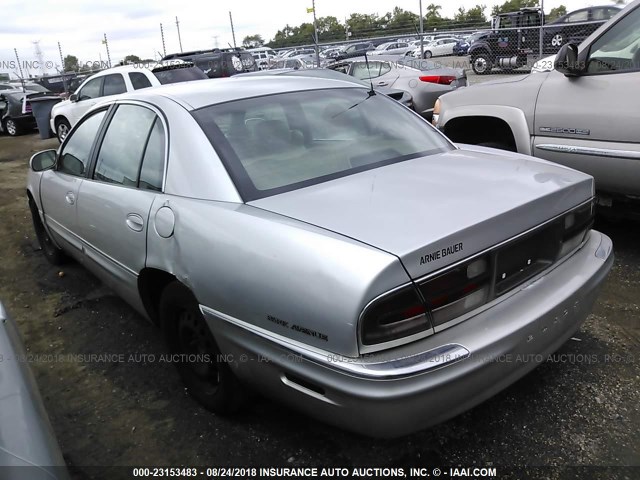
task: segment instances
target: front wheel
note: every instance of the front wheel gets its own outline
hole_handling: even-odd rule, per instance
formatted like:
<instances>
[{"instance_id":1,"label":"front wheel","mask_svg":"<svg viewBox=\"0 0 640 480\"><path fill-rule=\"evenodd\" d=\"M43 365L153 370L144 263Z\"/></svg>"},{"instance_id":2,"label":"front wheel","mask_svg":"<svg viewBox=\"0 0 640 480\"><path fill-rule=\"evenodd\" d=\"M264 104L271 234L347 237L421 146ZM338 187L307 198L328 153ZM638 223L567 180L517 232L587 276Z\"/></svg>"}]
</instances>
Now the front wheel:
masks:
<instances>
[{"instance_id":1,"label":"front wheel","mask_svg":"<svg viewBox=\"0 0 640 480\"><path fill-rule=\"evenodd\" d=\"M563 45L565 41L564 37L561 33L557 33L552 37L551 41L551 45L553 49L558 50Z\"/></svg>"},{"instance_id":2,"label":"front wheel","mask_svg":"<svg viewBox=\"0 0 640 480\"><path fill-rule=\"evenodd\" d=\"M177 369L190 395L206 408L218 414L229 414L237 411L243 406L245 398L244 391L223 357L207 324L199 309L199 303L191 291L180 282L176 281L166 286L163 292L160 303L160 322L170 350L174 356Z\"/></svg>"},{"instance_id":3,"label":"front wheel","mask_svg":"<svg viewBox=\"0 0 640 480\"><path fill-rule=\"evenodd\" d=\"M427 51L424 52L424 54L423 58L426 59L432 58L432 52L427 50Z\"/></svg>"},{"instance_id":4,"label":"front wheel","mask_svg":"<svg viewBox=\"0 0 640 480\"><path fill-rule=\"evenodd\" d=\"M493 67L492 62L489 56L485 53L481 53L472 56L472 60L471 62L473 71L478 75L482 75L490 73Z\"/></svg>"},{"instance_id":5,"label":"front wheel","mask_svg":"<svg viewBox=\"0 0 640 480\"><path fill-rule=\"evenodd\" d=\"M56 121L56 131L57 137L60 143L62 143L68 134L71 128L70 123L65 119L63 118Z\"/></svg>"},{"instance_id":6,"label":"front wheel","mask_svg":"<svg viewBox=\"0 0 640 480\"><path fill-rule=\"evenodd\" d=\"M53 265L59 265L65 263L68 259L64 252L55 245L50 237L41 220L39 214L38 209L34 201L30 198L29 203L29 207L31 212L34 229L38 242L47 260Z\"/></svg>"}]
</instances>

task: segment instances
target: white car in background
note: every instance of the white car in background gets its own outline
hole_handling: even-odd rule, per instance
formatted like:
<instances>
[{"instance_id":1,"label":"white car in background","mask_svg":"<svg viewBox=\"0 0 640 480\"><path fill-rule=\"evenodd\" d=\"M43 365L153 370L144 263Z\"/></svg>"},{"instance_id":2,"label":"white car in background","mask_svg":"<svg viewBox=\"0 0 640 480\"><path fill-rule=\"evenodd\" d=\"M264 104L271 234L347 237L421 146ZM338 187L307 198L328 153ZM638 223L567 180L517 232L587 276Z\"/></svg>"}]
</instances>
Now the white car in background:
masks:
<instances>
[{"instance_id":1,"label":"white car in background","mask_svg":"<svg viewBox=\"0 0 640 480\"><path fill-rule=\"evenodd\" d=\"M434 41L424 46L424 53L423 58L429 58L439 56L453 55L453 48L460 39L453 37L446 38L442 38ZM413 56L419 58L420 56L420 47L418 46L413 52Z\"/></svg>"},{"instance_id":2,"label":"white car in background","mask_svg":"<svg viewBox=\"0 0 640 480\"><path fill-rule=\"evenodd\" d=\"M138 89L185 81L207 79L208 77L203 71L196 67L192 63L181 60L172 60L148 65L128 65L111 68L100 72L86 79L69 99L56 104L51 111L50 126L61 143L71 129L86 112L104 97L107 97L133 91Z\"/></svg>"},{"instance_id":3,"label":"white car in background","mask_svg":"<svg viewBox=\"0 0 640 480\"><path fill-rule=\"evenodd\" d=\"M378 46L375 50L368 52L368 55L404 55L408 52L412 50L412 48L409 43L403 42L388 42L382 44Z\"/></svg>"}]
</instances>

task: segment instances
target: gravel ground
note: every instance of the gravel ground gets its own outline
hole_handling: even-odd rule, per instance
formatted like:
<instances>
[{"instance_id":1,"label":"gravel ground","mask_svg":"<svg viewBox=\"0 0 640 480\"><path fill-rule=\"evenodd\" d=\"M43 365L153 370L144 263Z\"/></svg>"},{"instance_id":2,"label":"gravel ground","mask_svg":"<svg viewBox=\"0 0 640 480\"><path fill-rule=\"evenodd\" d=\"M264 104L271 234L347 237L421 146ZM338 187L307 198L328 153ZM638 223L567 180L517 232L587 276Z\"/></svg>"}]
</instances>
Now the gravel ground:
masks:
<instances>
[{"instance_id":1,"label":"gravel ground","mask_svg":"<svg viewBox=\"0 0 640 480\"><path fill-rule=\"evenodd\" d=\"M346 433L308 418L261 397L256 397L246 411L235 418L223 418L205 411L186 394L172 365L150 358L166 352L157 329L134 312L78 264L71 263L61 270L48 264L37 247L26 202L25 187L29 156L35 151L58 146L56 141L29 135L16 138L0 137L0 241L2 245L0 267L0 295L19 325L29 352L34 355L113 354L138 355L138 361L117 362L85 361L50 361L43 357L31 363L47 409L73 478L114 478L118 475L91 467L119 465L213 465L252 466L282 464L292 466L379 466L488 465L499 466L554 466L540 474L546 478L640 478L640 469L576 470L575 466L640 466L640 359L640 269L640 225L600 223L596 226L614 239L616 262L592 314L576 336L562 347L554 361L546 362L522 380L476 408L448 422L410 436L393 440L373 440Z\"/></svg>"}]
</instances>

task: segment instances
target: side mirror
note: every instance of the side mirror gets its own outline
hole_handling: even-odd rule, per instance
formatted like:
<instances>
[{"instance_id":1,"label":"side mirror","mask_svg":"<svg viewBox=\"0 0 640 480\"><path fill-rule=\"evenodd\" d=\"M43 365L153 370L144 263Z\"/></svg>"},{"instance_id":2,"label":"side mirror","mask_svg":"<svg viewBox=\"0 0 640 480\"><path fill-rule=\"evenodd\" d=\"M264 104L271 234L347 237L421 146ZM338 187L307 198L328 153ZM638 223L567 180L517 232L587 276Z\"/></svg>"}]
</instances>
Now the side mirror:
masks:
<instances>
[{"instance_id":1,"label":"side mirror","mask_svg":"<svg viewBox=\"0 0 640 480\"><path fill-rule=\"evenodd\" d=\"M77 102L78 100L77 94L74 93L70 95L69 100L72 102Z\"/></svg>"},{"instance_id":2,"label":"side mirror","mask_svg":"<svg viewBox=\"0 0 640 480\"><path fill-rule=\"evenodd\" d=\"M578 47L574 44L569 43L562 46L557 55L554 62L554 68L558 71L566 76L576 76L584 72L584 68L578 61Z\"/></svg>"},{"instance_id":3,"label":"side mirror","mask_svg":"<svg viewBox=\"0 0 640 480\"><path fill-rule=\"evenodd\" d=\"M32 171L37 172L41 172L53 168L56 162L56 150L50 149L52 150L45 150L37 153L32 156L30 160L30 167Z\"/></svg>"}]
</instances>

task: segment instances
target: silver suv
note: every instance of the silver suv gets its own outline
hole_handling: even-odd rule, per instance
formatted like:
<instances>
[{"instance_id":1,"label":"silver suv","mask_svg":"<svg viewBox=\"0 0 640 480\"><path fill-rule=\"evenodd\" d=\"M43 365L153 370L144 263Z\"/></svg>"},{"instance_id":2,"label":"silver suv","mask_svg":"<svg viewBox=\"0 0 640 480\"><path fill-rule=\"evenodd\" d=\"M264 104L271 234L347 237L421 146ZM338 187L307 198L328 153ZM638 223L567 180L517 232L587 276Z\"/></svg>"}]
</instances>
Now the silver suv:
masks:
<instances>
[{"instance_id":1,"label":"silver suv","mask_svg":"<svg viewBox=\"0 0 640 480\"><path fill-rule=\"evenodd\" d=\"M638 134L640 115L640 0L636 0L590 36L580 46L564 45L558 54L552 71L480 84L443 95L436 105L433 123L455 142L476 144L506 149L539 157L583 171L593 176L601 205L611 207L615 203L617 208L610 213L637 216L640 212L640 138Z\"/></svg>"}]
</instances>

